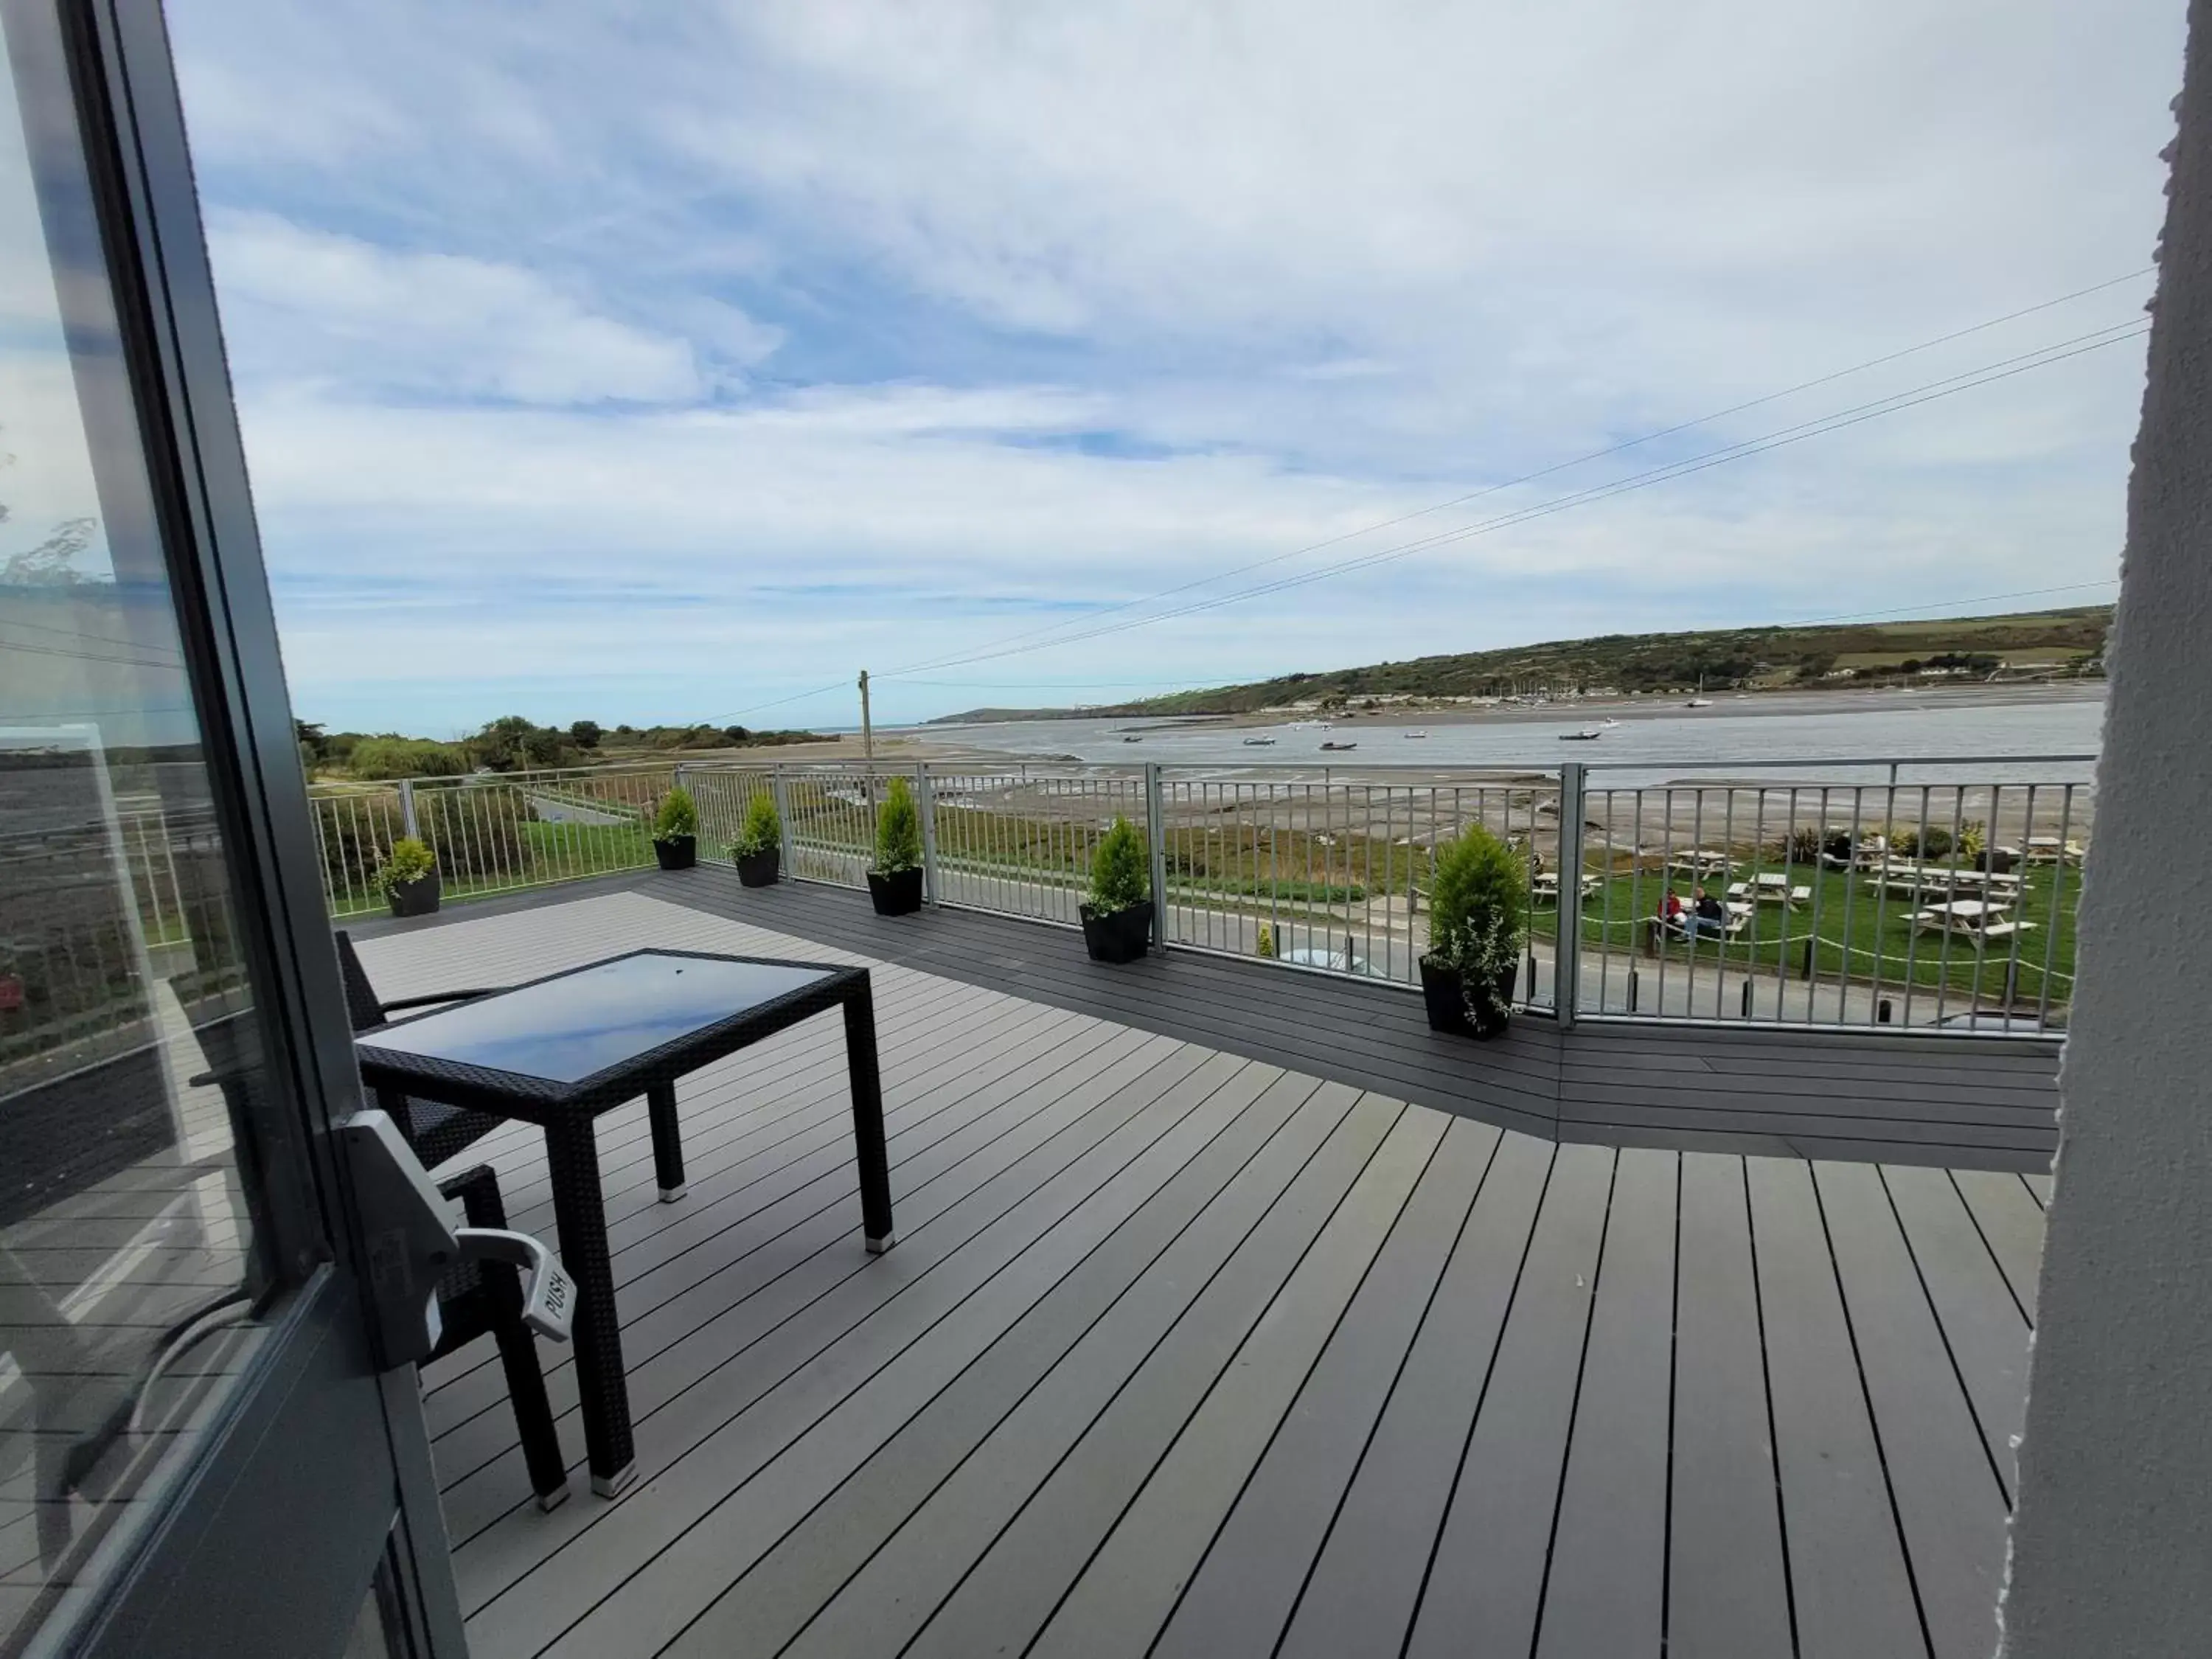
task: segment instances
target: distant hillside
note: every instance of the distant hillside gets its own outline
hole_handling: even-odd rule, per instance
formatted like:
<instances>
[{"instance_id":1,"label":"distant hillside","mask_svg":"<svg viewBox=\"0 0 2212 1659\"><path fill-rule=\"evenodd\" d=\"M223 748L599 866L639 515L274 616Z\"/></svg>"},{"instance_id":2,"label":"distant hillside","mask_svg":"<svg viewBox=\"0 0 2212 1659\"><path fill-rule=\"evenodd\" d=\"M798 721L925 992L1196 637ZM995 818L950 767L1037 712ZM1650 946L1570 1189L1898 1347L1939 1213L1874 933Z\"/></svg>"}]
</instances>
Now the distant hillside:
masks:
<instances>
[{"instance_id":1,"label":"distant hillside","mask_svg":"<svg viewBox=\"0 0 2212 1659\"><path fill-rule=\"evenodd\" d=\"M1504 695L1525 688L1656 691L1694 687L1720 688L1838 685L1942 666L1983 675L2005 665L2048 664L2055 672L2076 672L2101 657L2112 613L2109 605L1980 617L1608 635L1285 676L1272 679L1084 708L980 708L943 717L938 723L975 723L1079 715L1134 716L1241 713L1304 702L1379 696L1453 697Z\"/></svg>"}]
</instances>

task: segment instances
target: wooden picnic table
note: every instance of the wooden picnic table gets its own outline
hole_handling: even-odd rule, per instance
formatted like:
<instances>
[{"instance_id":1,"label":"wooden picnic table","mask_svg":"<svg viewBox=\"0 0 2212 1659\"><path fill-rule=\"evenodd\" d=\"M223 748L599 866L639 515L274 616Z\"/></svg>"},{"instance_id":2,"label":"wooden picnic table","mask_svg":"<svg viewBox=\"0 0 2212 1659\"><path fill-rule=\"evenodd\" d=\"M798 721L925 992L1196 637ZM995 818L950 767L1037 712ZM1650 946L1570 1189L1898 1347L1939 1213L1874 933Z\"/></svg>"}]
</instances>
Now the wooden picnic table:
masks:
<instances>
[{"instance_id":1,"label":"wooden picnic table","mask_svg":"<svg viewBox=\"0 0 2212 1659\"><path fill-rule=\"evenodd\" d=\"M1726 872L1729 860L1725 852L1707 848L1699 848L1673 855L1668 861L1668 869L1695 876Z\"/></svg>"},{"instance_id":2,"label":"wooden picnic table","mask_svg":"<svg viewBox=\"0 0 2212 1659\"><path fill-rule=\"evenodd\" d=\"M1547 899L1556 903L1560 893L1560 877L1558 872L1545 872L1531 877L1531 896L1540 900ZM1584 873L1579 878L1582 893L1586 897L1596 892L1603 885L1603 878L1596 874Z\"/></svg>"},{"instance_id":3,"label":"wooden picnic table","mask_svg":"<svg viewBox=\"0 0 2212 1659\"><path fill-rule=\"evenodd\" d=\"M1762 902L1778 902L1790 907L1808 901L1811 896L1810 885L1792 884L1788 875L1782 872L1759 873L1747 880L1733 883L1727 890L1729 898L1740 902L1748 900Z\"/></svg>"},{"instance_id":4,"label":"wooden picnic table","mask_svg":"<svg viewBox=\"0 0 2212 1659\"><path fill-rule=\"evenodd\" d=\"M1983 940L2006 938L2033 929L2037 924L2010 918L2011 905L2003 902L1977 899L1958 899L1927 906L1915 914L1911 921L1917 931L1945 933Z\"/></svg>"}]
</instances>

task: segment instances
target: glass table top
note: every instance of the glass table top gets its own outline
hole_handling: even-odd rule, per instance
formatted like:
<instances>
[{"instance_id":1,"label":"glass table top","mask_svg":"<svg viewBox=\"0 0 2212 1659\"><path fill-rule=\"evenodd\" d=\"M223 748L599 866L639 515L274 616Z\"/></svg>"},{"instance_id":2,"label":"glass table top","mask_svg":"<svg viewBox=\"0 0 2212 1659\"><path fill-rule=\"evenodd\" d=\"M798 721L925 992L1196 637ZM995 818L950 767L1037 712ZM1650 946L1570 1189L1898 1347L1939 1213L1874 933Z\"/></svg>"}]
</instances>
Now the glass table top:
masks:
<instances>
[{"instance_id":1,"label":"glass table top","mask_svg":"<svg viewBox=\"0 0 2212 1659\"><path fill-rule=\"evenodd\" d=\"M646 952L608 962L363 1036L363 1047L501 1070L558 1083L576 1083L695 1030L833 976L835 969Z\"/></svg>"}]
</instances>

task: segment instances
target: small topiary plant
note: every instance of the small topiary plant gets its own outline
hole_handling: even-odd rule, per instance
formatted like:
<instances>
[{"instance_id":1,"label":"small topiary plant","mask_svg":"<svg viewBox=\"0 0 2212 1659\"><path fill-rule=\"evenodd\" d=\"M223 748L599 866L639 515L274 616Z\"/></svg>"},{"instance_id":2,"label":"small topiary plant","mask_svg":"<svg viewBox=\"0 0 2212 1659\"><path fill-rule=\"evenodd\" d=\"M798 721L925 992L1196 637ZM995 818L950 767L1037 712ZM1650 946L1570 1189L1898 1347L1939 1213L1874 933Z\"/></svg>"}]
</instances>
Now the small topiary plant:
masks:
<instances>
[{"instance_id":1,"label":"small topiary plant","mask_svg":"<svg viewBox=\"0 0 2212 1659\"><path fill-rule=\"evenodd\" d=\"M1095 850L1091 866L1088 903L1093 915L1111 915L1148 900L1151 893L1145 841L1128 819L1118 816Z\"/></svg>"},{"instance_id":2,"label":"small topiary plant","mask_svg":"<svg viewBox=\"0 0 2212 1659\"><path fill-rule=\"evenodd\" d=\"M1258 956L1263 958L1274 959L1278 955L1278 950L1273 933L1269 924L1262 922L1259 928L1255 950Z\"/></svg>"},{"instance_id":3,"label":"small topiary plant","mask_svg":"<svg viewBox=\"0 0 2212 1659\"><path fill-rule=\"evenodd\" d=\"M1520 855L1481 825L1474 825L1459 838L1437 848L1431 902L1431 961L1459 972L1468 1018L1481 1030L1498 1030L1510 1014L1511 976L1517 966L1528 929L1528 872Z\"/></svg>"},{"instance_id":4,"label":"small topiary plant","mask_svg":"<svg viewBox=\"0 0 2212 1659\"><path fill-rule=\"evenodd\" d=\"M878 874L889 875L919 868L923 860L919 817L910 786L903 776L894 775L890 780L886 796L878 813L876 849L872 868Z\"/></svg>"},{"instance_id":5,"label":"small topiary plant","mask_svg":"<svg viewBox=\"0 0 2212 1659\"><path fill-rule=\"evenodd\" d=\"M1980 820L1968 820L1961 824L1957 838L1956 851L1960 861L1972 867L1981 867L1988 848L1986 823Z\"/></svg>"},{"instance_id":6,"label":"small topiary plant","mask_svg":"<svg viewBox=\"0 0 2212 1659\"><path fill-rule=\"evenodd\" d=\"M381 892L388 896L398 888L408 885L433 873L437 865L430 848L422 839L412 836L397 838L389 852L380 863L375 883Z\"/></svg>"},{"instance_id":7,"label":"small topiary plant","mask_svg":"<svg viewBox=\"0 0 2212 1659\"><path fill-rule=\"evenodd\" d=\"M681 784L670 788L661 799L653 822L652 838L657 842L668 842L696 836L699 824L699 815L696 800L689 790Z\"/></svg>"},{"instance_id":8,"label":"small topiary plant","mask_svg":"<svg viewBox=\"0 0 2212 1659\"><path fill-rule=\"evenodd\" d=\"M772 795L763 791L752 796L737 835L731 844L730 853L733 860L747 859L781 848L781 822Z\"/></svg>"}]
</instances>

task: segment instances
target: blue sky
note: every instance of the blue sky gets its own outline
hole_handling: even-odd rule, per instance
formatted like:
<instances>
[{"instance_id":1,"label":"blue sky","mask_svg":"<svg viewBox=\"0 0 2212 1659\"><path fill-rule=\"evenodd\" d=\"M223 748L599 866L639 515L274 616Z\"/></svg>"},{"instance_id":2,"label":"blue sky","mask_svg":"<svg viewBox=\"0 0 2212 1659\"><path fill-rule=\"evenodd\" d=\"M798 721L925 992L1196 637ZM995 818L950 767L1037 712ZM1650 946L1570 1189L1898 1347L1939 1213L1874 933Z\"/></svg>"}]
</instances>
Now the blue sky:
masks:
<instances>
[{"instance_id":1,"label":"blue sky","mask_svg":"<svg viewBox=\"0 0 2212 1659\"><path fill-rule=\"evenodd\" d=\"M1669 6L1228 3L585 5L173 0L169 6L265 544L300 711L337 726L451 732L510 710L543 720L850 721L852 674L876 672L880 716L916 719L982 702L1053 702L1572 634L1826 616L2097 580L2116 571L2142 349L2121 344L1767 455L1254 601L1066 645L1093 612L1384 520L2148 264L2179 65L2180 4L1968 0ZM2130 319L2147 278L1671 439L1182 596L1199 599L1536 503ZM898 677L1017 635L1042 649Z\"/></svg>"}]
</instances>

